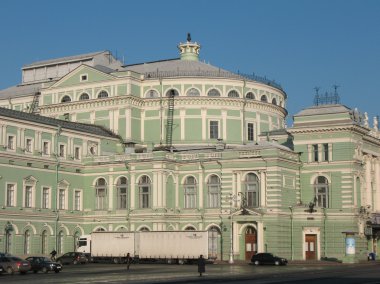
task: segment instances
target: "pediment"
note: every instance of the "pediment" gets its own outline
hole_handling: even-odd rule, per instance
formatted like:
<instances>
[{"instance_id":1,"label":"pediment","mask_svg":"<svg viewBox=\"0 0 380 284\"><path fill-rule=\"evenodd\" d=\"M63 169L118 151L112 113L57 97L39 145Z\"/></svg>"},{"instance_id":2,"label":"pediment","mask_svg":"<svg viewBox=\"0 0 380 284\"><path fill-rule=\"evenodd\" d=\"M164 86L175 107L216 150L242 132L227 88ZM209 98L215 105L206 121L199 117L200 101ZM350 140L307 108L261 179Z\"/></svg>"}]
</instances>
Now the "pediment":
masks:
<instances>
[{"instance_id":1,"label":"pediment","mask_svg":"<svg viewBox=\"0 0 380 284\"><path fill-rule=\"evenodd\" d=\"M65 188L69 187L70 183L66 180L64 179L60 181L59 180L58 187L61 188Z\"/></svg>"},{"instance_id":2,"label":"pediment","mask_svg":"<svg viewBox=\"0 0 380 284\"><path fill-rule=\"evenodd\" d=\"M115 77L90 66L82 64L56 82L48 88L51 89L65 87L81 85L81 84L85 85L89 83L94 83L98 82L111 80L115 79ZM87 80L83 80L82 76L86 76Z\"/></svg>"},{"instance_id":3,"label":"pediment","mask_svg":"<svg viewBox=\"0 0 380 284\"><path fill-rule=\"evenodd\" d=\"M23 179L24 181L24 183L31 184L35 184L38 180L34 177L31 175L28 176Z\"/></svg>"}]
</instances>

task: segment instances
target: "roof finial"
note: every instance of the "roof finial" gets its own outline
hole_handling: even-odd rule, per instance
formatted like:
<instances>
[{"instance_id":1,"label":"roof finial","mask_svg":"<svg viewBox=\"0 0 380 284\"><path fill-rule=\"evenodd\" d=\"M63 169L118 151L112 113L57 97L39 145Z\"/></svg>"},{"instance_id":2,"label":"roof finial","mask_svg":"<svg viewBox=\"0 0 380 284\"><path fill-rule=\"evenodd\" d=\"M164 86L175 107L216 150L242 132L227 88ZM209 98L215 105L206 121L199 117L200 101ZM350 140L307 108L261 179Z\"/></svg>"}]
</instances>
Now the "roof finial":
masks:
<instances>
[{"instance_id":1,"label":"roof finial","mask_svg":"<svg viewBox=\"0 0 380 284\"><path fill-rule=\"evenodd\" d=\"M189 33L187 33L187 42L191 42L191 34Z\"/></svg>"}]
</instances>

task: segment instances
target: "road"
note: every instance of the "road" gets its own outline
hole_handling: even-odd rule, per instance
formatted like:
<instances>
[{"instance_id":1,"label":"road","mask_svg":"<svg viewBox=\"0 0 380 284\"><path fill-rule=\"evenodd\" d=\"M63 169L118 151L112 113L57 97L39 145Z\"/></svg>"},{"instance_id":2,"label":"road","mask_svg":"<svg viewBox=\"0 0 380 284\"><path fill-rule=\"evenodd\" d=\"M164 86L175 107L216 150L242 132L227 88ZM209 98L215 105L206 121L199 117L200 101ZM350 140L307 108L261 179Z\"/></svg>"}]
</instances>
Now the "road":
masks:
<instances>
[{"instance_id":1,"label":"road","mask_svg":"<svg viewBox=\"0 0 380 284\"><path fill-rule=\"evenodd\" d=\"M25 275L8 275L6 274L0 275L0 283L48 284L79 283L83 284L90 283L107 283L111 284L126 283L200 283L204 282L221 283L256 283L260 284L281 283L299 283L315 284L313 283L334 284L342 283L347 284L371 284L380 283L380 263L367 263L363 264L352 264L348 265L344 264L319 265L299 264L280 267L272 266L256 266L245 264L230 265L226 264L215 264L206 266L206 274L202 277L198 276L196 265L174 265L152 264L140 264L132 265L128 272L125 265L103 264L66 265L61 273L56 274L51 272L47 274L39 273L37 274L29 273Z\"/></svg>"}]
</instances>

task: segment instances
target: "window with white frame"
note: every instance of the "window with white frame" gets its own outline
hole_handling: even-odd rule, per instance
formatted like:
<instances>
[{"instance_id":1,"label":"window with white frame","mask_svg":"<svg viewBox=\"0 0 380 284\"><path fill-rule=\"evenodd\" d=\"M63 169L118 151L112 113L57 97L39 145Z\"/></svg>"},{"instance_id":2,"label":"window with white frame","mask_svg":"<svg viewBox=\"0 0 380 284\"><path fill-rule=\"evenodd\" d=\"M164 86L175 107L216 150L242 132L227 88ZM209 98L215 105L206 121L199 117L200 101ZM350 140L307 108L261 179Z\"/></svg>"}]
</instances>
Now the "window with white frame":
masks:
<instances>
[{"instance_id":1,"label":"window with white frame","mask_svg":"<svg viewBox=\"0 0 380 284\"><path fill-rule=\"evenodd\" d=\"M24 203L24 207L29 208L33 207L32 206L32 198L33 190L33 186L27 185L26 185L24 189L24 197L25 195Z\"/></svg>"},{"instance_id":2,"label":"window with white frame","mask_svg":"<svg viewBox=\"0 0 380 284\"><path fill-rule=\"evenodd\" d=\"M232 90L228 93L228 97L237 98L239 98L240 97L238 92L236 90Z\"/></svg>"},{"instance_id":3,"label":"window with white frame","mask_svg":"<svg viewBox=\"0 0 380 284\"><path fill-rule=\"evenodd\" d=\"M159 97L159 93L155 90L152 89L150 90L146 93L146 98L155 98Z\"/></svg>"},{"instance_id":4,"label":"window with white frame","mask_svg":"<svg viewBox=\"0 0 380 284\"><path fill-rule=\"evenodd\" d=\"M326 144L322 144L323 150L323 158L322 156L323 161L329 161L329 144L325 143Z\"/></svg>"},{"instance_id":5,"label":"window with white frame","mask_svg":"<svg viewBox=\"0 0 380 284\"><path fill-rule=\"evenodd\" d=\"M16 187L15 184L7 184L6 202L6 206L8 207L12 207L16 206L15 201L16 192L15 187Z\"/></svg>"},{"instance_id":6,"label":"window with white frame","mask_svg":"<svg viewBox=\"0 0 380 284\"><path fill-rule=\"evenodd\" d=\"M24 254L28 254L30 253L31 239L31 234L29 230L26 230L24 234Z\"/></svg>"},{"instance_id":7,"label":"window with white frame","mask_svg":"<svg viewBox=\"0 0 380 284\"><path fill-rule=\"evenodd\" d=\"M197 204L196 205L197 197L197 186L196 179L192 176L188 176L185 181L184 186L184 207L187 208L196 208Z\"/></svg>"},{"instance_id":8,"label":"window with white frame","mask_svg":"<svg viewBox=\"0 0 380 284\"><path fill-rule=\"evenodd\" d=\"M199 90L195 88L192 88L188 90L186 94L188 96L200 96L200 94Z\"/></svg>"},{"instance_id":9,"label":"window with white frame","mask_svg":"<svg viewBox=\"0 0 380 284\"><path fill-rule=\"evenodd\" d=\"M64 158L66 155L65 146L64 144L60 144L59 147L59 157L60 157Z\"/></svg>"},{"instance_id":10,"label":"window with white frame","mask_svg":"<svg viewBox=\"0 0 380 284\"><path fill-rule=\"evenodd\" d=\"M32 142L34 141L30 138L27 138L25 142L25 152L31 153L33 151L32 146Z\"/></svg>"},{"instance_id":11,"label":"window with white frame","mask_svg":"<svg viewBox=\"0 0 380 284\"><path fill-rule=\"evenodd\" d=\"M254 141L254 123L247 123L247 140L250 141Z\"/></svg>"},{"instance_id":12,"label":"window with white frame","mask_svg":"<svg viewBox=\"0 0 380 284\"><path fill-rule=\"evenodd\" d=\"M217 121L211 120L209 123L209 129L210 139L218 139L219 137L219 121Z\"/></svg>"},{"instance_id":13,"label":"window with white frame","mask_svg":"<svg viewBox=\"0 0 380 284\"><path fill-rule=\"evenodd\" d=\"M117 181L117 209L127 209L127 179L124 177L120 177Z\"/></svg>"},{"instance_id":14,"label":"window with white frame","mask_svg":"<svg viewBox=\"0 0 380 284\"><path fill-rule=\"evenodd\" d=\"M249 92L246 94L246 98L251 100L255 100L255 96L253 92Z\"/></svg>"},{"instance_id":15,"label":"window with white frame","mask_svg":"<svg viewBox=\"0 0 380 284\"><path fill-rule=\"evenodd\" d=\"M219 97L221 96L220 92L216 89L212 89L208 91L207 96L212 97Z\"/></svg>"},{"instance_id":16,"label":"window with white frame","mask_svg":"<svg viewBox=\"0 0 380 284\"><path fill-rule=\"evenodd\" d=\"M42 207L43 209L47 209L50 208L50 188L48 187L43 187L42 190Z\"/></svg>"},{"instance_id":17,"label":"window with white frame","mask_svg":"<svg viewBox=\"0 0 380 284\"><path fill-rule=\"evenodd\" d=\"M96 193L95 204L95 209L99 210L103 210L107 209L107 184L105 179L103 178L99 178L96 183L95 188Z\"/></svg>"},{"instance_id":18,"label":"window with white frame","mask_svg":"<svg viewBox=\"0 0 380 284\"><path fill-rule=\"evenodd\" d=\"M139 179L138 188L139 186L139 207L142 208L150 208L151 204L151 182L149 177L145 175Z\"/></svg>"},{"instance_id":19,"label":"window with white frame","mask_svg":"<svg viewBox=\"0 0 380 284\"><path fill-rule=\"evenodd\" d=\"M88 81L88 74L81 74L80 77L80 81L83 82Z\"/></svg>"},{"instance_id":20,"label":"window with white frame","mask_svg":"<svg viewBox=\"0 0 380 284\"><path fill-rule=\"evenodd\" d=\"M318 207L324 208L328 208L329 206L329 183L327 178L323 176L319 176L315 179L314 183L315 201L315 205Z\"/></svg>"},{"instance_id":21,"label":"window with white frame","mask_svg":"<svg viewBox=\"0 0 380 284\"><path fill-rule=\"evenodd\" d=\"M317 144L313 144L312 147L312 154L313 160L311 161L318 162L319 160L319 145Z\"/></svg>"},{"instance_id":22,"label":"window with white frame","mask_svg":"<svg viewBox=\"0 0 380 284\"><path fill-rule=\"evenodd\" d=\"M66 189L63 188L59 188L58 203L58 209L62 210L65 209L66 209Z\"/></svg>"},{"instance_id":23,"label":"window with white frame","mask_svg":"<svg viewBox=\"0 0 380 284\"><path fill-rule=\"evenodd\" d=\"M109 95L107 91L103 90L98 94L98 98L107 98Z\"/></svg>"},{"instance_id":24,"label":"window with white frame","mask_svg":"<svg viewBox=\"0 0 380 284\"><path fill-rule=\"evenodd\" d=\"M70 96L65 95L61 100L61 103L71 102L71 100Z\"/></svg>"},{"instance_id":25,"label":"window with white frame","mask_svg":"<svg viewBox=\"0 0 380 284\"><path fill-rule=\"evenodd\" d=\"M80 154L80 150L81 148L77 146L74 148L74 159L76 160L80 160L81 158Z\"/></svg>"},{"instance_id":26,"label":"window with white frame","mask_svg":"<svg viewBox=\"0 0 380 284\"><path fill-rule=\"evenodd\" d=\"M80 211L81 209L81 191L79 190L75 190L74 193L74 210L76 211Z\"/></svg>"},{"instance_id":27,"label":"window with white frame","mask_svg":"<svg viewBox=\"0 0 380 284\"><path fill-rule=\"evenodd\" d=\"M43 143L43 147L42 151L43 155L49 155L50 153L50 142L48 141L44 141Z\"/></svg>"},{"instance_id":28,"label":"window with white frame","mask_svg":"<svg viewBox=\"0 0 380 284\"><path fill-rule=\"evenodd\" d=\"M243 207L244 205L250 208L258 207L259 205L259 182L258 178L255 174L251 173L248 173L245 178L245 193L243 197L242 203Z\"/></svg>"},{"instance_id":29,"label":"window with white frame","mask_svg":"<svg viewBox=\"0 0 380 284\"><path fill-rule=\"evenodd\" d=\"M208 189L208 207L211 208L219 208L220 206L220 178L216 175L211 175L208 179L207 185Z\"/></svg>"},{"instance_id":30,"label":"window with white frame","mask_svg":"<svg viewBox=\"0 0 380 284\"><path fill-rule=\"evenodd\" d=\"M15 150L15 136L11 135L9 135L8 138L7 144L7 148L11 150Z\"/></svg>"}]
</instances>

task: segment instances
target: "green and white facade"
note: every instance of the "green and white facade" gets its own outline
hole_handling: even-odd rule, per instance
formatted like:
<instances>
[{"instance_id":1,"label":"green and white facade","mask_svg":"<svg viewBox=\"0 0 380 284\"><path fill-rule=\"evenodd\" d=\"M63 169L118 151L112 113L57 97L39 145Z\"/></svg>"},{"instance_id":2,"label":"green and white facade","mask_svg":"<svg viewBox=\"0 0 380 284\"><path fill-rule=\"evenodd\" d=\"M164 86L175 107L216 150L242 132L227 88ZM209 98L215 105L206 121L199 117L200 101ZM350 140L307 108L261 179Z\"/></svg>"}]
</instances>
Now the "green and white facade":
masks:
<instances>
[{"instance_id":1,"label":"green and white facade","mask_svg":"<svg viewBox=\"0 0 380 284\"><path fill-rule=\"evenodd\" d=\"M249 259L252 253L267 251L292 259L317 259L328 257L354 261L366 257L367 252L377 250L380 203L380 136L376 118L370 127L367 117L340 104L313 106L295 114L292 128L285 128L287 95L278 84L263 78L233 73L199 61L200 44L189 41L179 44L180 58L125 66L107 51L37 62L23 67L22 84L0 91L0 250L20 255L46 254L55 247L61 253L74 250L77 237L97 230L112 231L134 231L209 230L209 256L220 260ZM350 236L356 241L356 250L346 257L345 236Z\"/></svg>"}]
</instances>

